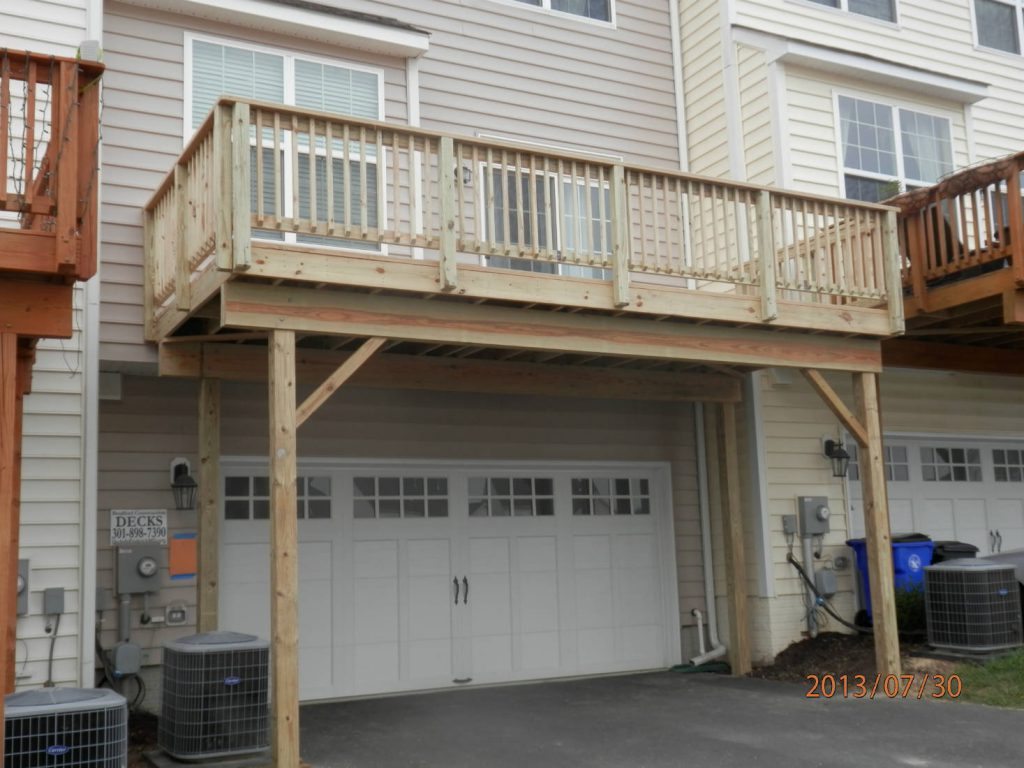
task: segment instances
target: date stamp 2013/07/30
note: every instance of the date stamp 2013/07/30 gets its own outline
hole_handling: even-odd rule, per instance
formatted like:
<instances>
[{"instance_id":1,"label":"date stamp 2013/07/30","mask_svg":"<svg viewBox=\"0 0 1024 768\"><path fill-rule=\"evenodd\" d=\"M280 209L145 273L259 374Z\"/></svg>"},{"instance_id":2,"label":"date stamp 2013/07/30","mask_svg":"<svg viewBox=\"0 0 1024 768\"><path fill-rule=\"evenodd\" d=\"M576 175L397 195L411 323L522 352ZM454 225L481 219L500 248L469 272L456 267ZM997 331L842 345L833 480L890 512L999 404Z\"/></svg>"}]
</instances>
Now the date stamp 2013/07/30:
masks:
<instances>
[{"instance_id":1,"label":"date stamp 2013/07/30","mask_svg":"<svg viewBox=\"0 0 1024 768\"><path fill-rule=\"evenodd\" d=\"M839 698L866 699L884 698L893 699L957 699L963 692L962 681L958 675L916 674L866 676L861 674L830 674L805 675L810 687L805 694L806 698L825 699Z\"/></svg>"}]
</instances>

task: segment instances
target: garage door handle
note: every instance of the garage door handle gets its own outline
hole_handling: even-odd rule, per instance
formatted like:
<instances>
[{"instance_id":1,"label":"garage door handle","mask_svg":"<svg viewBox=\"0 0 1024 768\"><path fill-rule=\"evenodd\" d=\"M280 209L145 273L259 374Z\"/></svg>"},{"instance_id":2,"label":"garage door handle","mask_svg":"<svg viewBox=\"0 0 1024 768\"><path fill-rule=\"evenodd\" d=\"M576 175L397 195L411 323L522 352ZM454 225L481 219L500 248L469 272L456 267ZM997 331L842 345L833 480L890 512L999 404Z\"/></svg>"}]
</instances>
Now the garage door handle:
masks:
<instances>
[{"instance_id":1,"label":"garage door handle","mask_svg":"<svg viewBox=\"0 0 1024 768\"><path fill-rule=\"evenodd\" d=\"M457 577L453 577L454 593L455 595L454 600L454 604L457 605L459 597L459 582Z\"/></svg>"},{"instance_id":2,"label":"garage door handle","mask_svg":"<svg viewBox=\"0 0 1024 768\"><path fill-rule=\"evenodd\" d=\"M469 586L468 578L464 576L463 581L463 605L468 604Z\"/></svg>"},{"instance_id":3,"label":"garage door handle","mask_svg":"<svg viewBox=\"0 0 1024 768\"><path fill-rule=\"evenodd\" d=\"M1002 536L1000 531L998 530L995 531L997 546L996 552L1001 552L1002 546Z\"/></svg>"}]
</instances>

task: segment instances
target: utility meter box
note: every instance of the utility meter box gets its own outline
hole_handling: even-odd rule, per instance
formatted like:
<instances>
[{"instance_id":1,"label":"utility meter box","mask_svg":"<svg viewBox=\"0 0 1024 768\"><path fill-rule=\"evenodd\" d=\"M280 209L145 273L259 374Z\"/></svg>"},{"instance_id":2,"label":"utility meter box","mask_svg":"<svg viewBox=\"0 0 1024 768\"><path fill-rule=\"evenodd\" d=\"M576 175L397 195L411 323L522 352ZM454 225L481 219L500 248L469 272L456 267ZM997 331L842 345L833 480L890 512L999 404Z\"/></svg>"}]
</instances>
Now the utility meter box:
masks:
<instances>
[{"instance_id":1,"label":"utility meter box","mask_svg":"<svg viewBox=\"0 0 1024 768\"><path fill-rule=\"evenodd\" d=\"M163 547L159 545L133 545L121 547L117 550L117 593L121 595L149 593L156 592L159 587L158 576L159 568L158 564Z\"/></svg>"},{"instance_id":2,"label":"utility meter box","mask_svg":"<svg viewBox=\"0 0 1024 768\"><path fill-rule=\"evenodd\" d=\"M30 568L28 559L19 559L18 563L17 586L17 603L16 614L19 616L27 615L29 610L28 604L29 588L29 572Z\"/></svg>"},{"instance_id":3,"label":"utility meter box","mask_svg":"<svg viewBox=\"0 0 1024 768\"><path fill-rule=\"evenodd\" d=\"M824 535L830 531L829 519L831 514L828 505L828 498L820 496L797 497L801 536L806 537Z\"/></svg>"}]
</instances>

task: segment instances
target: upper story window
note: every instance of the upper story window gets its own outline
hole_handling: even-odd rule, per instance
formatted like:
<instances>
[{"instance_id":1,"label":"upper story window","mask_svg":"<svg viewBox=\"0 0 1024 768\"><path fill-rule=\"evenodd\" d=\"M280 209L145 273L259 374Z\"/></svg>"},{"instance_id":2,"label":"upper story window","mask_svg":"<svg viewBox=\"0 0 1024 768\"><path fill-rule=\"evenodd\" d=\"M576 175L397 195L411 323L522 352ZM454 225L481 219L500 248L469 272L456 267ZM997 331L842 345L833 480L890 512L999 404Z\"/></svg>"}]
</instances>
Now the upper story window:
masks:
<instances>
[{"instance_id":1,"label":"upper story window","mask_svg":"<svg viewBox=\"0 0 1024 768\"><path fill-rule=\"evenodd\" d=\"M838 96L838 104L845 197L872 202L883 200L905 189L931 185L953 169L953 163L950 119L890 105L846 96Z\"/></svg>"},{"instance_id":2,"label":"upper story window","mask_svg":"<svg viewBox=\"0 0 1024 768\"><path fill-rule=\"evenodd\" d=\"M1017 54L1021 53L1022 0L974 0L975 24L978 45L984 47Z\"/></svg>"},{"instance_id":3,"label":"upper story window","mask_svg":"<svg viewBox=\"0 0 1024 768\"><path fill-rule=\"evenodd\" d=\"M815 3L874 18L892 22L896 22L896 0L809 0Z\"/></svg>"},{"instance_id":4,"label":"upper story window","mask_svg":"<svg viewBox=\"0 0 1024 768\"><path fill-rule=\"evenodd\" d=\"M600 21L611 22L612 18L612 0L517 0L517 2L550 10Z\"/></svg>"}]
</instances>

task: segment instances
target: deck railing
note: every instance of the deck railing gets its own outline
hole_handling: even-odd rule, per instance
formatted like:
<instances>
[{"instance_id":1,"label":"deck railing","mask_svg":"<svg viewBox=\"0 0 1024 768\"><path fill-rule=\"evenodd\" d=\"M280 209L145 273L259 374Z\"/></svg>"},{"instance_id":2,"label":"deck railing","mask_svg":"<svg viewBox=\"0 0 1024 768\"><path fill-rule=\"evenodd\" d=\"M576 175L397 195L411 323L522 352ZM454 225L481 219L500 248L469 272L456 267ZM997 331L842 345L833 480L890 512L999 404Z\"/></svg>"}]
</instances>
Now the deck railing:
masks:
<instances>
[{"instance_id":1,"label":"deck railing","mask_svg":"<svg viewBox=\"0 0 1024 768\"><path fill-rule=\"evenodd\" d=\"M1024 280L1024 213L1022 209L1021 178L1024 167L1024 155L1019 154L977 167L963 170L931 187L903 194L889 201L900 210L899 232L900 250L906 257L903 263L903 281L919 300L937 283L972 277L1011 266L1015 270L1018 282Z\"/></svg>"},{"instance_id":2,"label":"deck railing","mask_svg":"<svg viewBox=\"0 0 1024 768\"><path fill-rule=\"evenodd\" d=\"M616 307L629 307L632 288L642 284L674 285L691 291L761 297L761 322L777 318L779 301L887 309L889 295L900 296L894 212L883 206L821 198L674 172L637 168L597 157L464 137L262 103L222 100L199 130L147 208L149 247L147 287L155 313L174 299L180 309L189 305L190 284L209 263L234 272L248 268L253 238L315 248L384 249L387 256L437 260L442 289L456 290L462 264L612 281ZM894 331L901 329L901 301L890 311Z\"/></svg>"},{"instance_id":3,"label":"deck railing","mask_svg":"<svg viewBox=\"0 0 1024 768\"><path fill-rule=\"evenodd\" d=\"M0 270L60 274L68 278L87 279L95 273L99 129L99 78L103 68L99 64L0 48L0 178L4 179L0 187ZM22 230L16 241L12 229Z\"/></svg>"}]
</instances>

